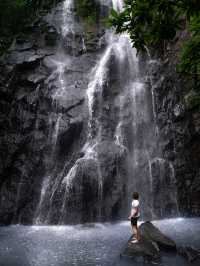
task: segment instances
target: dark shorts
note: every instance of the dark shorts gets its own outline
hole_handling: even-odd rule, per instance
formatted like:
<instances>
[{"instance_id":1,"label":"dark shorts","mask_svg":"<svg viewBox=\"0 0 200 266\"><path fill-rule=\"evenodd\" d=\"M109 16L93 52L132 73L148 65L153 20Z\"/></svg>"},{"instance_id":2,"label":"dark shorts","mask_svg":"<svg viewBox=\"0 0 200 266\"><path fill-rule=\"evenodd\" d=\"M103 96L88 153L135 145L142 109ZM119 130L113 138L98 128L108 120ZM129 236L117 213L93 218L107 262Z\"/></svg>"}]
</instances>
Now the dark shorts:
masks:
<instances>
[{"instance_id":1,"label":"dark shorts","mask_svg":"<svg viewBox=\"0 0 200 266\"><path fill-rule=\"evenodd\" d=\"M138 217L131 217L131 225L133 226L137 226Z\"/></svg>"}]
</instances>

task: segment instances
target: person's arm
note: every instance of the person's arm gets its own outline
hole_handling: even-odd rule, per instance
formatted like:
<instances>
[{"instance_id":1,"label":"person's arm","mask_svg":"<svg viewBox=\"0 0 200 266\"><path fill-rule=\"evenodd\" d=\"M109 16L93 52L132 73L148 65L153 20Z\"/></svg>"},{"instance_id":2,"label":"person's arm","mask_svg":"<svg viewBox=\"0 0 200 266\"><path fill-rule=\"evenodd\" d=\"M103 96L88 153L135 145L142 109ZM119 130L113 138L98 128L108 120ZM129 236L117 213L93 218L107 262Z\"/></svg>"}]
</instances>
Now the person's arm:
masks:
<instances>
[{"instance_id":1,"label":"person's arm","mask_svg":"<svg viewBox=\"0 0 200 266\"><path fill-rule=\"evenodd\" d=\"M131 218L136 216L137 212L136 208L131 208L131 213L129 217L130 220Z\"/></svg>"},{"instance_id":2,"label":"person's arm","mask_svg":"<svg viewBox=\"0 0 200 266\"><path fill-rule=\"evenodd\" d=\"M132 218L133 217L137 216L138 210L139 209L135 207L133 209L132 207L131 213Z\"/></svg>"}]
</instances>

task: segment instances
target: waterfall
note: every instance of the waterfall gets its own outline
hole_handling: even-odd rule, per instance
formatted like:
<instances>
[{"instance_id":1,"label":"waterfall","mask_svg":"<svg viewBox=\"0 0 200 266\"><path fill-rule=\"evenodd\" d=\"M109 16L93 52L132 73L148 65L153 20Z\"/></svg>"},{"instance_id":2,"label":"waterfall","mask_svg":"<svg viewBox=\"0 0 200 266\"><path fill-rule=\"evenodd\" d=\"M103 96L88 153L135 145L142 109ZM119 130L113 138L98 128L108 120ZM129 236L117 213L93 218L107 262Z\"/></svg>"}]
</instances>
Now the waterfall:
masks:
<instances>
[{"instance_id":1,"label":"waterfall","mask_svg":"<svg viewBox=\"0 0 200 266\"><path fill-rule=\"evenodd\" d=\"M51 65L53 66L54 70L45 83L50 84L55 81L58 83L52 94L52 102L56 107L57 111L54 117L50 116L50 126L51 128L49 138L50 145L52 145L51 160L55 160L54 156L56 151L57 141L62 121L62 114L59 110L59 106L65 102L68 95L66 89L67 85L65 75L67 68L71 65L71 61L70 56L67 55L63 46L63 44L68 35L74 36L74 5L73 0L65 0L62 5L62 14L59 32L60 32L61 36L61 40L58 44L57 52L53 58L50 58ZM36 210L34 219L35 223L41 223L48 222L48 214L44 216L44 208L46 208L46 204L51 208L51 198L55 191L55 187L57 188L59 181L58 181L54 184L52 190L52 180L55 174L57 175L56 170L45 175L42 183L39 203ZM49 198L49 193L50 193L51 197L49 201ZM48 204L45 202L50 201ZM72 38L74 42L74 37L72 37ZM59 176L56 177L59 180ZM54 192L50 192L51 190ZM49 213L49 209L47 213ZM48 171L48 165L47 168Z\"/></svg>"},{"instance_id":2,"label":"waterfall","mask_svg":"<svg viewBox=\"0 0 200 266\"><path fill-rule=\"evenodd\" d=\"M77 173L81 164L91 160L96 166L98 187L97 190L98 197L97 201L99 201L97 209L98 209L98 219L101 219L101 212L103 196L103 192L104 178L103 178L101 161L99 158L99 154L98 149L102 142L102 141L109 140L116 141L116 144L123 153L126 149L119 139L119 133L120 127L123 122L121 121L122 116L116 125L116 129L109 135L102 120L102 116L105 116L105 110L109 111L111 107L109 102L106 104L103 96L105 87L108 86L110 75L110 65L112 62L113 58L119 66L117 70L121 76L123 64L126 64L127 59L129 66L129 70L131 73L131 67L136 68L137 59L135 57L135 52L132 48L129 38L125 35L119 36L114 35L112 30L107 30L106 34L107 46L100 60L92 70L90 76L91 76L87 91L88 109L89 113L88 124L88 136L87 141L82 149L83 157L77 160L64 178L62 183L65 185L65 191L64 202L62 207L63 211L66 208L67 194L69 198L70 190L74 181L79 174ZM113 2L113 6L120 10L122 7L122 2L116 1L118 2ZM121 116L121 105L119 106L119 116ZM135 71L134 76L137 75Z\"/></svg>"},{"instance_id":3,"label":"waterfall","mask_svg":"<svg viewBox=\"0 0 200 266\"><path fill-rule=\"evenodd\" d=\"M159 143L159 136L156 121L156 105L153 87L149 88L147 82L150 78L141 67L145 69L149 62L149 58L144 62L140 64L140 60L132 46L130 39L127 34L115 35L112 29L106 29L104 35L97 38L105 40L104 46L100 42L98 54L95 64L90 70L88 82L84 90L72 93L84 93L87 117L84 121L85 139L81 147L71 153L71 158L67 157L61 172L55 168L45 176L42 184L39 202L35 216L35 221L51 223L55 221L61 224L77 222L109 220L110 219L126 217L130 207L131 195L133 191L138 191L140 195L143 218L153 218L176 215L178 211L175 184L175 175L172 163L164 160ZM73 49L67 53L65 47L70 39L72 48L77 40L76 33L76 17L74 11L74 2L70 0L65 0L62 7L62 21L60 27L61 40L59 40L58 51L50 60L54 68L46 83L53 83L52 100L58 108L49 139L52 141L52 161L55 155L59 136L64 118L58 106L65 105L69 97L68 92L70 88L66 74L80 54L76 54ZM102 1L107 4L108 9L112 3L113 8L119 11L123 9L123 1L118 0ZM89 53L83 34L79 40L83 53ZM55 80L57 86L53 86ZM162 205L157 203L162 201Z\"/></svg>"},{"instance_id":4,"label":"waterfall","mask_svg":"<svg viewBox=\"0 0 200 266\"><path fill-rule=\"evenodd\" d=\"M65 0L63 4L63 22L61 28L62 36L64 36L64 37L69 33L75 34L74 33L74 15L73 11L74 7L74 1L72 0Z\"/></svg>"}]
</instances>

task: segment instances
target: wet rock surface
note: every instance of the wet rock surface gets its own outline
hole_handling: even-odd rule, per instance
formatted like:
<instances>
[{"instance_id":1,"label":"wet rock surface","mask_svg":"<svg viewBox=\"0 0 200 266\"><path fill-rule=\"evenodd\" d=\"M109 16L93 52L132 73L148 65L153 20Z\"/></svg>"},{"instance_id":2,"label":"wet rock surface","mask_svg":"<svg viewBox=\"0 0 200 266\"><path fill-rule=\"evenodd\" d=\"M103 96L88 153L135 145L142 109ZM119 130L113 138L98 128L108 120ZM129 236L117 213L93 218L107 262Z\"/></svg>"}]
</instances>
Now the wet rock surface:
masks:
<instances>
[{"instance_id":1,"label":"wet rock surface","mask_svg":"<svg viewBox=\"0 0 200 266\"><path fill-rule=\"evenodd\" d=\"M130 242L133 240L132 236L129 240L121 254L120 253L121 258L126 257L134 259L137 261L143 258L144 261L155 264L162 265L162 255L167 256L167 254L171 256L176 256L178 255L184 258L188 261L189 265L199 265L200 259L200 251L192 247L188 246L183 246L177 247L175 242L163 233L150 222L144 222L139 227L141 238L139 242L134 243Z\"/></svg>"},{"instance_id":2,"label":"wet rock surface","mask_svg":"<svg viewBox=\"0 0 200 266\"><path fill-rule=\"evenodd\" d=\"M131 242L133 238L131 237L127 244L127 245L121 255L122 257L125 256L129 257L134 258L142 257L145 261L150 262L159 263L161 260L161 252L162 250L169 251L176 251L176 245L174 241L165 235L157 228L150 222L144 222L139 226L140 236L141 238L139 242L133 243Z\"/></svg>"},{"instance_id":3,"label":"wet rock surface","mask_svg":"<svg viewBox=\"0 0 200 266\"><path fill-rule=\"evenodd\" d=\"M75 26L75 43L71 34L66 34L64 41L62 35L63 3L61 2L47 14L35 21L29 28L29 32L15 39L9 50L0 58L0 106L0 125L1 129L0 138L1 151L0 158L0 224L20 223L31 224L37 212L37 207L40 200L42 187L44 178L55 171L58 173L62 171L64 162L70 158L78 158L80 147L85 143L87 123L86 119L88 115L87 105L85 100L89 74L96 63L101 46L97 44L103 33L101 28L97 23L88 35L79 23ZM62 95L60 80L59 76L63 70L65 81L66 95ZM58 53L59 49L63 51L68 64L59 61ZM83 37L87 34L88 39L83 47ZM58 48L58 42L64 46ZM90 49L86 55L86 48ZM59 67L64 68L60 72Z\"/></svg>"},{"instance_id":4,"label":"wet rock surface","mask_svg":"<svg viewBox=\"0 0 200 266\"><path fill-rule=\"evenodd\" d=\"M119 112L119 107L117 101L122 86L119 82L120 68L117 64L114 52L106 64L107 76L102 92L94 102L93 119L91 125L95 139L101 123L101 138L95 147L93 157L89 156L84 147L87 143L90 127L88 123L89 119L87 91L92 69L97 63L105 48L106 41L105 30L99 21L91 27L85 27L73 8L69 7L63 11L66 6L60 3L47 14L28 27L30 34L15 39L10 49L0 58L0 82L1 104L0 117L1 133L0 137L1 147L0 159L1 163L0 172L0 224L20 223L24 224L39 223L50 223L54 224L90 222L98 220L105 221L122 217L126 211L125 201L127 193L127 156L126 149L117 144L114 138ZM108 7L104 6L102 10L102 16L108 15ZM62 12L67 12L64 17ZM100 104L103 98L104 104ZM69 181L65 182L66 176Z\"/></svg>"},{"instance_id":5,"label":"wet rock surface","mask_svg":"<svg viewBox=\"0 0 200 266\"><path fill-rule=\"evenodd\" d=\"M183 246L178 248L178 254L186 258L188 262L192 263L195 262L195 264L198 263L200 263L200 250L195 249L195 248L188 246Z\"/></svg>"},{"instance_id":6,"label":"wet rock surface","mask_svg":"<svg viewBox=\"0 0 200 266\"><path fill-rule=\"evenodd\" d=\"M76 172L71 185L71 189L74 196L66 203L75 207L72 208L66 208L66 210L77 213L76 209L81 208L77 222L93 221L95 218L103 221L113 219L119 219L124 212L125 206L123 206L124 202L124 198L126 198L127 191L127 178L126 174L127 162L127 155L114 143L109 141L105 141L98 144L95 149L97 153L97 159L85 158L84 157L78 160L78 169ZM68 219L66 216L66 223ZM76 219L71 220L75 221Z\"/></svg>"},{"instance_id":7,"label":"wet rock surface","mask_svg":"<svg viewBox=\"0 0 200 266\"><path fill-rule=\"evenodd\" d=\"M143 222L139 228L142 239L150 240L156 243L160 249L171 250L176 250L176 245L174 241L168 237L166 236L150 222L145 222L144 224Z\"/></svg>"},{"instance_id":8,"label":"wet rock surface","mask_svg":"<svg viewBox=\"0 0 200 266\"><path fill-rule=\"evenodd\" d=\"M186 215L199 215L200 205L199 197L200 187L199 153L200 116L197 110L187 110L183 100L181 79L175 74L175 66L169 61L164 63L157 60L146 62L139 62L142 76L138 74L137 62L132 62L133 50L128 49L127 40L119 40L111 35L107 36L106 29L100 22L108 13L108 6L101 6L101 16L93 26L86 25L71 6L63 13L63 3L60 3L47 14L35 21L28 28L29 32L16 38L10 48L0 59L0 143L1 147L0 162L0 224L20 223L29 224L34 222L49 223L73 223L102 220L118 219L127 215L128 198L134 190L141 191L141 208L149 218L172 217L180 213ZM96 80L95 89L88 100L88 88L93 75ZM146 78L147 67L149 71L148 82L145 83ZM109 49L109 38L114 39ZM65 182L68 177L71 183ZM66 196L69 190L71 197ZM92 71L95 66L96 72Z\"/></svg>"},{"instance_id":9,"label":"wet rock surface","mask_svg":"<svg viewBox=\"0 0 200 266\"><path fill-rule=\"evenodd\" d=\"M168 162L174 170L175 181L177 189L177 195L179 210L179 214L187 216L198 216L200 208L200 188L199 184L200 176L199 177L200 172L199 163L200 159L199 155L200 145L199 118L199 112L198 108L188 109L184 97L187 91L188 84L182 79L184 78L176 73L176 58L177 52L174 47L173 44L170 50L174 57L170 57L165 61L155 58L156 59L149 62L149 80L154 96L154 105L156 117L156 121L158 128L158 133L160 145L164 160ZM155 175L155 179L159 180L159 172Z\"/></svg>"},{"instance_id":10,"label":"wet rock surface","mask_svg":"<svg viewBox=\"0 0 200 266\"><path fill-rule=\"evenodd\" d=\"M127 246L121 255L122 259L124 257L132 258L135 259L142 258L147 262L159 262L160 260L160 251L156 243L149 240L147 240L141 239L140 242L136 243L131 243L132 238L131 238L128 243Z\"/></svg>"}]
</instances>

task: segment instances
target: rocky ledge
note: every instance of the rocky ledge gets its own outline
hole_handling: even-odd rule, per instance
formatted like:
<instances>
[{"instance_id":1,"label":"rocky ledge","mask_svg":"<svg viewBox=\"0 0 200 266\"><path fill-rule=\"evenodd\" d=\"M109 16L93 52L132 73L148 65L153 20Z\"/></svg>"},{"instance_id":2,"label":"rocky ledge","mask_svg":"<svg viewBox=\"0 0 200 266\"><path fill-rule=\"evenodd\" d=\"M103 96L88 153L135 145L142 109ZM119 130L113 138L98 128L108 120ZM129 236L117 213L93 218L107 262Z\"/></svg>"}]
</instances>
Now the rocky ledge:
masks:
<instances>
[{"instance_id":1,"label":"rocky ledge","mask_svg":"<svg viewBox=\"0 0 200 266\"><path fill-rule=\"evenodd\" d=\"M200 265L200 250L197 250L191 247L186 246L186 247L180 246L182 247L178 247L174 241L164 234L150 222L146 222L141 224L139 228L141 237L141 241L132 244L132 237L130 238L125 247L120 255L121 258L125 257L134 259L138 261L143 260L144 262L156 264L161 264L162 258L162 252L167 252L171 255L178 256L176 255L182 256L192 265L197 266L195 265Z\"/></svg>"}]
</instances>

